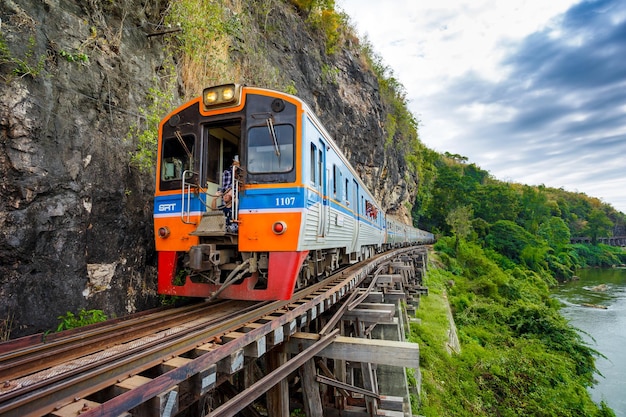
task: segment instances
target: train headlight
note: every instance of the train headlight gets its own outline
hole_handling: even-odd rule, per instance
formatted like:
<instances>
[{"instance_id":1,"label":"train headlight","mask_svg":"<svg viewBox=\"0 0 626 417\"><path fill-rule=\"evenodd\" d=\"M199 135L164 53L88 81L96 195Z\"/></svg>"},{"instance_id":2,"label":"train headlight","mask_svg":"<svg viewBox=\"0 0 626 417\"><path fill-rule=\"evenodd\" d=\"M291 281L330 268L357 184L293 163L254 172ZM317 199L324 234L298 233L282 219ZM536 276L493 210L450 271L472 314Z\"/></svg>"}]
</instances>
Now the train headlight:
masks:
<instances>
[{"instance_id":1,"label":"train headlight","mask_svg":"<svg viewBox=\"0 0 626 417\"><path fill-rule=\"evenodd\" d=\"M224 89L222 93L222 96L224 100L229 101L233 99L235 95L235 90L234 85L233 87L229 87Z\"/></svg>"},{"instance_id":2,"label":"train headlight","mask_svg":"<svg viewBox=\"0 0 626 417\"><path fill-rule=\"evenodd\" d=\"M207 107L213 104L218 100L218 96L216 91L207 91L204 96L204 100L205 104Z\"/></svg>"},{"instance_id":3,"label":"train headlight","mask_svg":"<svg viewBox=\"0 0 626 417\"><path fill-rule=\"evenodd\" d=\"M280 221L276 221L272 226L272 230L275 234L280 235L284 233L287 229L287 225L284 222Z\"/></svg>"},{"instance_id":4,"label":"train headlight","mask_svg":"<svg viewBox=\"0 0 626 417\"><path fill-rule=\"evenodd\" d=\"M205 108L215 108L238 105L240 101L241 91L241 86L234 84L226 84L219 86L211 87L204 89L202 97L203 97L203 103Z\"/></svg>"},{"instance_id":5,"label":"train headlight","mask_svg":"<svg viewBox=\"0 0 626 417\"><path fill-rule=\"evenodd\" d=\"M170 233L170 231L168 227L160 227L157 232L159 237L161 238L165 238L169 237Z\"/></svg>"}]
</instances>

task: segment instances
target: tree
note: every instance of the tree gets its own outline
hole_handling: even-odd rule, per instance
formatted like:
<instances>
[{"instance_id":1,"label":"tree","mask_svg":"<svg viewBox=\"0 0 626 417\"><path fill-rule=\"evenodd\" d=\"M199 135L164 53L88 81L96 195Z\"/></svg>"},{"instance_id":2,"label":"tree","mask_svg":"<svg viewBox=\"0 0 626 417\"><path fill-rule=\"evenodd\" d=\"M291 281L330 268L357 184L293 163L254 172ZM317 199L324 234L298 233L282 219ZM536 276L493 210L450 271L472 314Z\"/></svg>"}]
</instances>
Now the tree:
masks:
<instances>
[{"instance_id":1,"label":"tree","mask_svg":"<svg viewBox=\"0 0 626 417\"><path fill-rule=\"evenodd\" d=\"M450 211L446 217L446 221L451 228L451 230L455 237L455 252L458 254L460 240L461 238L465 239L470 234L472 229L471 222L473 216L471 207L467 206L461 206Z\"/></svg>"},{"instance_id":2,"label":"tree","mask_svg":"<svg viewBox=\"0 0 626 417\"><path fill-rule=\"evenodd\" d=\"M559 217L551 217L548 221L541 224L538 230L538 235L547 241L549 245L559 251L570 242L571 237L569 228L563 219Z\"/></svg>"},{"instance_id":3,"label":"tree","mask_svg":"<svg viewBox=\"0 0 626 417\"><path fill-rule=\"evenodd\" d=\"M601 236L608 236L613 227L613 224L605 213L601 210L597 209L593 209L590 214L588 218L588 223L585 231L587 235L591 237L592 244L597 244L597 238Z\"/></svg>"}]
</instances>

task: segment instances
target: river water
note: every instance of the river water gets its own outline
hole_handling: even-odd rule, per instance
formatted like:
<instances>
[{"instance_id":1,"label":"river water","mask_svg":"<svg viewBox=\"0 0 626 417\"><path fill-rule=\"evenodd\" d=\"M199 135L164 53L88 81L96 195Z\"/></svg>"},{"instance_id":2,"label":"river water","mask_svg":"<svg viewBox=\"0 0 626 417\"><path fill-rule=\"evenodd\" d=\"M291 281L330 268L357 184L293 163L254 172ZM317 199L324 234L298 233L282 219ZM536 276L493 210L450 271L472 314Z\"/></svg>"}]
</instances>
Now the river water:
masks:
<instances>
[{"instance_id":1,"label":"river water","mask_svg":"<svg viewBox=\"0 0 626 417\"><path fill-rule=\"evenodd\" d=\"M596 358L596 366L602 375L595 378L599 381L590 391L594 401L598 403L603 400L615 411L617 417L626 417L626 268L616 268L614 269L588 269L577 271L580 280L564 284L555 289L553 293L564 305L561 311L562 315L568 319L573 326L583 331L582 337L590 346L606 357ZM608 307L604 309L582 306L582 304L589 304Z\"/></svg>"}]
</instances>

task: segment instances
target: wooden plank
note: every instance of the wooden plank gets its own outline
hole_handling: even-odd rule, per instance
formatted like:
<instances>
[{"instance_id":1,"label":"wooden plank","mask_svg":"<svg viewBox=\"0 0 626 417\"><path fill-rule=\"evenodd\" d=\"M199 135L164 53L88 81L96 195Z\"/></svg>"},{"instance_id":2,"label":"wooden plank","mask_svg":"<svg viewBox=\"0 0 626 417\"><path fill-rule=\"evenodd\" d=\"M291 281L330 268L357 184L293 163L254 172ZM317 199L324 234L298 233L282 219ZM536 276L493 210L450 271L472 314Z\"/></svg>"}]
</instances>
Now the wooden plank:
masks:
<instances>
[{"instance_id":1,"label":"wooden plank","mask_svg":"<svg viewBox=\"0 0 626 417\"><path fill-rule=\"evenodd\" d=\"M135 375L117 383L114 387L118 388L117 392L125 392L131 390L151 381L151 379L149 378L138 375Z\"/></svg>"},{"instance_id":2,"label":"wooden plank","mask_svg":"<svg viewBox=\"0 0 626 417\"><path fill-rule=\"evenodd\" d=\"M380 397L380 409L392 411L398 411L403 412L404 401L403 397L382 395Z\"/></svg>"},{"instance_id":3,"label":"wooden plank","mask_svg":"<svg viewBox=\"0 0 626 417\"><path fill-rule=\"evenodd\" d=\"M407 296L405 292L401 290L388 290L385 294L385 301L388 302L396 302L399 300L406 300Z\"/></svg>"},{"instance_id":4,"label":"wooden plank","mask_svg":"<svg viewBox=\"0 0 626 417\"><path fill-rule=\"evenodd\" d=\"M317 356L338 360L345 360L357 362L365 362L411 368L419 368L419 347L417 343L358 338L339 336L327 347L320 352ZM299 352L301 348L305 349L321 337L317 334L297 332L293 335L287 343L287 351L294 354Z\"/></svg>"},{"instance_id":5,"label":"wooden plank","mask_svg":"<svg viewBox=\"0 0 626 417\"><path fill-rule=\"evenodd\" d=\"M378 409L377 412L376 416L395 417L405 417L404 413L402 412L388 410Z\"/></svg>"},{"instance_id":6,"label":"wooden plank","mask_svg":"<svg viewBox=\"0 0 626 417\"><path fill-rule=\"evenodd\" d=\"M384 298L383 293L384 292L376 291L371 291L365 300L365 302L374 303L383 303Z\"/></svg>"},{"instance_id":7,"label":"wooden plank","mask_svg":"<svg viewBox=\"0 0 626 417\"><path fill-rule=\"evenodd\" d=\"M61 408L50 413L50 416L59 417L76 417L92 408L94 408L100 405L100 403L84 399L80 399L77 401L69 404ZM118 417L131 417L130 413L124 413Z\"/></svg>"},{"instance_id":8,"label":"wooden plank","mask_svg":"<svg viewBox=\"0 0 626 417\"><path fill-rule=\"evenodd\" d=\"M363 302L358 305L358 308L365 309L377 310L382 311L394 311L395 313L395 304L387 303L367 303Z\"/></svg>"}]
</instances>

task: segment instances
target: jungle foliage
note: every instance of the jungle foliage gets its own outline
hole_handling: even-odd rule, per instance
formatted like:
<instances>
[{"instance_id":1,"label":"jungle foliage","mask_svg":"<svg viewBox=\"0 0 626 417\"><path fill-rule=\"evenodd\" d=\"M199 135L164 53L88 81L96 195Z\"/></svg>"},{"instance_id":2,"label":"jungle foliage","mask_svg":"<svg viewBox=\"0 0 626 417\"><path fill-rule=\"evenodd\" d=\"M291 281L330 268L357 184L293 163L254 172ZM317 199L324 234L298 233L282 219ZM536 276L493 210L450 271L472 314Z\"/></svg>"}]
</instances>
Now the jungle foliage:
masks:
<instances>
[{"instance_id":1,"label":"jungle foliage","mask_svg":"<svg viewBox=\"0 0 626 417\"><path fill-rule=\"evenodd\" d=\"M518 266L507 269L501 267L499 259L492 259L495 252L481 248L478 244L461 240L457 250L454 237L440 238L436 246L439 268L431 268L427 278L429 296L422 298L417 314L420 322L411 326L411 340L419 343L422 378L421 404L414 404L414 411L426 416L614 416L613 411L604 403L596 405L585 389L593 384L595 375L594 357L597 353L582 342L582 338L559 313L557 301L551 298L545 279L534 271ZM439 307L447 302L451 305L461 346L460 354L452 354L447 351L449 325L445 311Z\"/></svg>"},{"instance_id":2,"label":"jungle foliage","mask_svg":"<svg viewBox=\"0 0 626 417\"><path fill-rule=\"evenodd\" d=\"M584 343L578 332L560 315L558 302L550 297L549 288L559 280L570 279L576 269L591 266L612 266L626 263L626 253L623 249L597 244L570 244L572 236L589 236L594 243L600 237L623 231L625 216L599 200L582 194L540 186L531 186L498 181L460 155L428 153L427 157L435 169L430 189L420 191L414 213L420 227L437 232L439 239L435 246L438 268L431 268L426 283L431 294L423 299L417 314L422 324L412 326L412 340L419 343L423 381L421 403L415 410L426 416L452 415L459 416L527 416L614 416L613 411L604 403L594 404L586 389L594 384L596 352ZM446 349L449 323L432 304L449 303L462 347L460 354L449 354Z\"/></svg>"}]
</instances>

